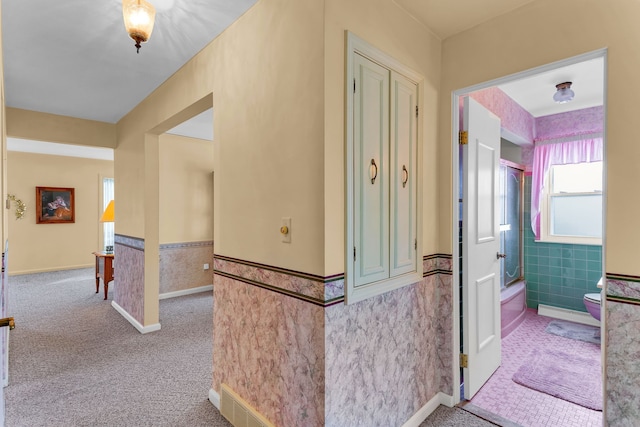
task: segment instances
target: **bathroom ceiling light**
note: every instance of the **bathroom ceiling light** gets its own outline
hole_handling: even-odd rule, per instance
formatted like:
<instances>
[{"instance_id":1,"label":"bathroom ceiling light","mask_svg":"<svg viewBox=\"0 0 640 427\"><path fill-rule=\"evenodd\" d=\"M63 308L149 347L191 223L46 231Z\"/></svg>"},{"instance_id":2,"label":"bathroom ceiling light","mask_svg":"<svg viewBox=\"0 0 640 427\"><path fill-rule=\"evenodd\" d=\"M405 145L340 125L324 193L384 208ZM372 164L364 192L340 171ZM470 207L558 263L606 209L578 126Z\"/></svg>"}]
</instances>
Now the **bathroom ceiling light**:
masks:
<instances>
[{"instance_id":1,"label":"bathroom ceiling light","mask_svg":"<svg viewBox=\"0 0 640 427\"><path fill-rule=\"evenodd\" d=\"M557 103L566 103L574 99L575 93L571 89L572 82L565 82L556 85L557 90L553 97L554 101Z\"/></svg>"}]
</instances>

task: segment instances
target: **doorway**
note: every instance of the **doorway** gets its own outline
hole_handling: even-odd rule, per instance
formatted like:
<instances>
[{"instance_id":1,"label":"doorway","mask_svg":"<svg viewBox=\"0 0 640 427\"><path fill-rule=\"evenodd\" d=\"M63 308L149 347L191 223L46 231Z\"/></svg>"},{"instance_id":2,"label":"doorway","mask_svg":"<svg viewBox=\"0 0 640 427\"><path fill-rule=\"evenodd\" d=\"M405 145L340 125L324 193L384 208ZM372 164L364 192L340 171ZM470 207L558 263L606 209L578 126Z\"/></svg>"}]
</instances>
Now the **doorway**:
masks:
<instances>
[{"instance_id":1,"label":"doorway","mask_svg":"<svg viewBox=\"0 0 640 427\"><path fill-rule=\"evenodd\" d=\"M461 105L461 99L478 91L497 90L502 92L503 86L507 92L509 84L521 80L541 76L549 75L558 70L565 72L572 66L576 66L591 61L601 61L603 71L600 76L604 76L604 71L606 60L606 50L601 50L551 64L514 75L453 92L453 105ZM470 301L465 301L465 296L469 296L465 291L465 280L464 276L465 254L462 246L464 221L461 221L467 195L463 194L455 203L453 211L455 214L454 221L459 221L460 226L454 232L454 257L459 259L461 263L454 264L454 283L458 283L460 291L455 297L459 300L454 302L454 319L459 320L459 324L455 325L454 337L460 340L458 343L462 353L466 353L464 346L464 340L465 329L471 320L467 312L464 308L465 303L470 304ZM527 184L526 197L531 197L531 172L530 165L533 155L533 142L537 142L535 136L528 141L520 135L516 134L509 129L502 126L502 136L508 136L519 148L523 157L522 161L528 168L526 176ZM463 150L459 148L457 141L453 150L453 170L454 188L462 189L463 175L468 165L462 161ZM553 288L554 283L545 283L546 294L539 289L529 292L528 301L530 305L543 305L541 301L553 295L559 288ZM463 375L462 369L458 369L464 362L463 358L458 359L457 354L454 358L454 377L462 381L455 384L462 384ZM460 124L462 111L454 107L453 118L453 130L456 137L461 129ZM524 229L532 230L530 210L525 209ZM603 258L603 252L600 248L600 252L593 251L599 256L600 268L600 274L602 274ZM495 98L495 92L491 100L483 99L485 103L496 109ZM500 334L499 321L492 326L496 329L490 329L490 334ZM526 261L520 267L520 275L527 277ZM562 267L555 265L544 266L554 270L560 270L562 276ZM604 138L604 123L602 120L600 130L600 138ZM500 285L497 285L496 296L498 300L493 304L499 304ZM604 99L604 78L602 77L602 99ZM530 114L535 118L542 117L540 113ZM475 320L482 318L481 314L474 314ZM501 249L497 254L499 263L500 254L505 254ZM599 108L604 111L605 105L602 101ZM496 240L501 241L499 231L496 235ZM474 370L473 364L467 368L470 372ZM564 283L559 283L558 286L564 288ZM530 245L538 245L538 240ZM499 107L495 114L500 115ZM580 271L580 275L584 276L584 271ZM592 281L595 290L596 281ZM503 269L502 276L504 277L506 273ZM567 109L561 112L567 112L572 110ZM549 98L554 94L550 91ZM524 245L526 251L527 244L525 241ZM457 400L463 397L455 396ZM540 87L533 90L540 91ZM604 228L600 224L601 232ZM502 283L501 279L495 282ZM575 251L582 253L581 249ZM518 267L511 265L512 269ZM507 95L504 91L502 95L511 96ZM548 253L546 258L551 258ZM607 161L603 158L603 164ZM600 210L604 211L604 205ZM549 273L544 277L550 277ZM576 305L574 309L580 309ZM501 365L499 359L497 365ZM576 272L581 268L577 267ZM473 396L467 396L468 399Z\"/></svg>"}]
</instances>

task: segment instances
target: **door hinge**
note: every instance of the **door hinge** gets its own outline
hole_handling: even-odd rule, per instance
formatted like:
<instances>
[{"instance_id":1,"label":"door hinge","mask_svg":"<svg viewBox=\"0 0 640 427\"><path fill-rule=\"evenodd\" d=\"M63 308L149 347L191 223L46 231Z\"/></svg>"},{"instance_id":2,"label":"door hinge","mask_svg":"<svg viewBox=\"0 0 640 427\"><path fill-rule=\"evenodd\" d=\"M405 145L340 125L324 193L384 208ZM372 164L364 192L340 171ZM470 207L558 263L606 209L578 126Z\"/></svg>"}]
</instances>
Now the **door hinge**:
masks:
<instances>
[{"instance_id":1,"label":"door hinge","mask_svg":"<svg viewBox=\"0 0 640 427\"><path fill-rule=\"evenodd\" d=\"M353 82L353 92L356 93L356 80L354 77Z\"/></svg>"},{"instance_id":2,"label":"door hinge","mask_svg":"<svg viewBox=\"0 0 640 427\"><path fill-rule=\"evenodd\" d=\"M416 111L416 117L418 117L419 112L419 108L417 105L415 109Z\"/></svg>"},{"instance_id":3,"label":"door hinge","mask_svg":"<svg viewBox=\"0 0 640 427\"><path fill-rule=\"evenodd\" d=\"M461 353L460 356L460 367L464 368L468 368L468 355Z\"/></svg>"},{"instance_id":4,"label":"door hinge","mask_svg":"<svg viewBox=\"0 0 640 427\"><path fill-rule=\"evenodd\" d=\"M414 239L414 250L417 250L417 239Z\"/></svg>"},{"instance_id":5,"label":"door hinge","mask_svg":"<svg viewBox=\"0 0 640 427\"><path fill-rule=\"evenodd\" d=\"M356 247L354 246L353 254L354 258L354 263L356 260Z\"/></svg>"},{"instance_id":6,"label":"door hinge","mask_svg":"<svg viewBox=\"0 0 640 427\"><path fill-rule=\"evenodd\" d=\"M459 134L459 144L462 145L467 145L468 143L468 132L466 131L460 131Z\"/></svg>"}]
</instances>

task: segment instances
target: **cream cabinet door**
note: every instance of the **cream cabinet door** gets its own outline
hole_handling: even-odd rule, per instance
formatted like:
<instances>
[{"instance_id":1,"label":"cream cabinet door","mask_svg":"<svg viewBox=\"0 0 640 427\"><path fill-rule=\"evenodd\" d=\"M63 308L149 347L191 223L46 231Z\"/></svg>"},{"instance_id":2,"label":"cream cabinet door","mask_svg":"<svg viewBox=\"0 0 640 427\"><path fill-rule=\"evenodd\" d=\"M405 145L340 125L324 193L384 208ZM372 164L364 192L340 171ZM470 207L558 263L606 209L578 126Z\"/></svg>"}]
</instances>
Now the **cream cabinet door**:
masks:
<instances>
[{"instance_id":1,"label":"cream cabinet door","mask_svg":"<svg viewBox=\"0 0 640 427\"><path fill-rule=\"evenodd\" d=\"M389 277L389 104L389 70L361 56L356 54L354 60L355 91L354 96L354 232L355 286L359 286L385 279Z\"/></svg>"},{"instance_id":2,"label":"cream cabinet door","mask_svg":"<svg viewBox=\"0 0 640 427\"><path fill-rule=\"evenodd\" d=\"M417 222L416 213L417 187L416 183L417 173L417 133L416 129L417 113L417 85L398 73L391 71L390 102L390 158L391 168L390 191L390 276L393 277L416 270L417 265Z\"/></svg>"}]
</instances>

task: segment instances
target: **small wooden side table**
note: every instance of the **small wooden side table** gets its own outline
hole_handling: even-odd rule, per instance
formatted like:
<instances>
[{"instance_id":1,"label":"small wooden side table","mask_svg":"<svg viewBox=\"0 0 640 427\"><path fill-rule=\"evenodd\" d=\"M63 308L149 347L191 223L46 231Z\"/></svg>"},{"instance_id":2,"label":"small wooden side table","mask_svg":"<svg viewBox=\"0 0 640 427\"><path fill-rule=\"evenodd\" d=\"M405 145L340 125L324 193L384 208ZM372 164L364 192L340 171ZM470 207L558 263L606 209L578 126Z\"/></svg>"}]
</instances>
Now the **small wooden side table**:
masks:
<instances>
[{"instance_id":1,"label":"small wooden side table","mask_svg":"<svg viewBox=\"0 0 640 427\"><path fill-rule=\"evenodd\" d=\"M99 252L93 252L96 258L96 293L100 292L99 291L99 286L100 278L104 279L103 280L104 286L104 300L107 300L108 285L114 278L114 272L113 263L114 255L113 253Z\"/></svg>"}]
</instances>

